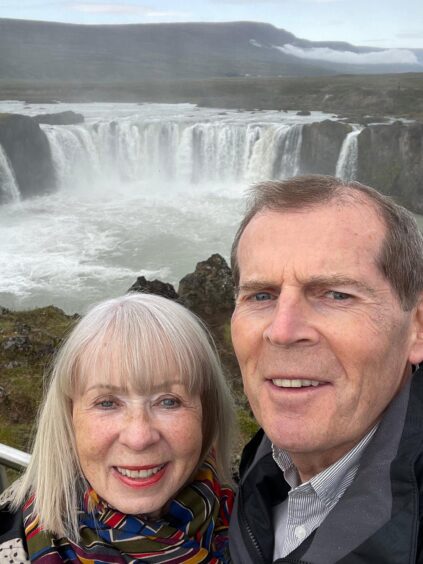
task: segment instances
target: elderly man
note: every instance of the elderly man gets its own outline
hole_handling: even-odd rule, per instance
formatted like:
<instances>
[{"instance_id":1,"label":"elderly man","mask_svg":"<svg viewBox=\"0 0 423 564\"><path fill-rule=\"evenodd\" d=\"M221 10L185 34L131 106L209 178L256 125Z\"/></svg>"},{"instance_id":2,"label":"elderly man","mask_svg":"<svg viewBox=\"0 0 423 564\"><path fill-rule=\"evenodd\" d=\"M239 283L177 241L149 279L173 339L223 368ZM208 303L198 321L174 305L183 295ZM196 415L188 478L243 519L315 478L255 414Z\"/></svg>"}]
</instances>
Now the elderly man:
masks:
<instances>
[{"instance_id":1,"label":"elderly man","mask_svg":"<svg viewBox=\"0 0 423 564\"><path fill-rule=\"evenodd\" d=\"M423 239L411 214L374 190L358 183L347 183L333 177L312 176L258 185L253 190L250 206L236 236L231 259L238 296L232 322L233 343L242 372L244 388L261 430L242 453L240 489L230 531L230 549L233 562L240 564L279 562L322 564L342 563L399 564L423 561L423 370L417 367L423 359Z\"/></svg>"}]
</instances>

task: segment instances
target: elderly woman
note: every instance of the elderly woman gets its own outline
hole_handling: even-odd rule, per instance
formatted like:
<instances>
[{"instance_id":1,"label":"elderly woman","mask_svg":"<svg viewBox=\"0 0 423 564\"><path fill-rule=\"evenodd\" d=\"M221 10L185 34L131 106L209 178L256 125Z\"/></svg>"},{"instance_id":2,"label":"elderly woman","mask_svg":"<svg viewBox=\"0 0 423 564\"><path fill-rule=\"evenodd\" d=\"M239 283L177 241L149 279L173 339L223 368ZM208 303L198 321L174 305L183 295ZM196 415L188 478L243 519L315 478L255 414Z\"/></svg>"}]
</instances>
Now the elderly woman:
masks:
<instances>
[{"instance_id":1,"label":"elderly woman","mask_svg":"<svg viewBox=\"0 0 423 564\"><path fill-rule=\"evenodd\" d=\"M134 562L159 563L170 562L211 563L226 562L227 526L233 499L232 489L222 484L230 482L230 445L233 420L232 402L213 347L198 320L185 308L161 297L143 294L131 294L99 304L80 320L59 352L52 370L51 382L40 413L31 461L24 475L3 496L3 511L0 515L1 562L55 562L114 563Z\"/></svg>"}]
</instances>

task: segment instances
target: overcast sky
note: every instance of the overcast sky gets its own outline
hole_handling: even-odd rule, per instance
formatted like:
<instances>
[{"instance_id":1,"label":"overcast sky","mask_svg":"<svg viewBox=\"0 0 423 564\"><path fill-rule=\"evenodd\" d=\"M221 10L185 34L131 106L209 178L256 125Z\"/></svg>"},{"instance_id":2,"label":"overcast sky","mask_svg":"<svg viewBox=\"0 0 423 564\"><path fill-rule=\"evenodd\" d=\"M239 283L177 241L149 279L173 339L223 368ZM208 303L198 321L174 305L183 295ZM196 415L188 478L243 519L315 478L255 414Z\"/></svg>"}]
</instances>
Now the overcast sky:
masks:
<instances>
[{"instance_id":1,"label":"overcast sky","mask_svg":"<svg viewBox=\"0 0 423 564\"><path fill-rule=\"evenodd\" d=\"M289 31L302 38L313 40L343 40L354 44L387 48L405 47L423 48L423 0L125 0L121 2L117 0L0 0L0 17L90 24L180 22L191 21L236 21L243 20L267 22Z\"/></svg>"}]
</instances>

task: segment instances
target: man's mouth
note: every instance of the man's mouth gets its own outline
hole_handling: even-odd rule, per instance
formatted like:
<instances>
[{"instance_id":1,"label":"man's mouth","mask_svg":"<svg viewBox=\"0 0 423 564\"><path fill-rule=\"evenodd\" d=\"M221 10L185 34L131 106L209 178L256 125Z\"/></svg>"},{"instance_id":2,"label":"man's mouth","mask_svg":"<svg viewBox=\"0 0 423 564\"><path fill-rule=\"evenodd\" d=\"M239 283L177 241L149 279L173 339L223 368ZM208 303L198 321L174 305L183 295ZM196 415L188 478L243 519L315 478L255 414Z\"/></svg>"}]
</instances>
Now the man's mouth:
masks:
<instances>
[{"instance_id":1,"label":"man's mouth","mask_svg":"<svg viewBox=\"0 0 423 564\"><path fill-rule=\"evenodd\" d=\"M118 472L123 476L135 479L144 479L152 477L165 467L165 463L154 467L150 467L146 469L131 469L123 467L115 467Z\"/></svg>"},{"instance_id":2,"label":"man's mouth","mask_svg":"<svg viewBox=\"0 0 423 564\"><path fill-rule=\"evenodd\" d=\"M315 380L303 379L285 379L275 378L277 379L272 379L272 383L276 386L280 388L295 388L312 387L316 387L324 383Z\"/></svg>"}]
</instances>

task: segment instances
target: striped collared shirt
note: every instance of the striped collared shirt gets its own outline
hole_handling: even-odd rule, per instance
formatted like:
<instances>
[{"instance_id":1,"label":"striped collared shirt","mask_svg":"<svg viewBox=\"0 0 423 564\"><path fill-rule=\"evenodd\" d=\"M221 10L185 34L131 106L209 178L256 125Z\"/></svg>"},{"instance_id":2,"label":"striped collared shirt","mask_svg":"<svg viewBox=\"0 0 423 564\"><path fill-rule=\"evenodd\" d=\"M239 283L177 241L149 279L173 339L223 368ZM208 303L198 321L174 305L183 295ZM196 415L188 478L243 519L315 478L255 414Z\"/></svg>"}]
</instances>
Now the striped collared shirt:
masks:
<instances>
[{"instance_id":1,"label":"striped collared shirt","mask_svg":"<svg viewBox=\"0 0 423 564\"><path fill-rule=\"evenodd\" d=\"M285 480L291 487L286 500L274 508L273 518L275 538L274 553L274 559L284 557L295 549L320 525L342 496L354 479L358 469L360 457L379 426L375 425L356 446L339 460L306 482L301 483L298 472L287 452L272 445L273 458L283 472Z\"/></svg>"}]
</instances>

